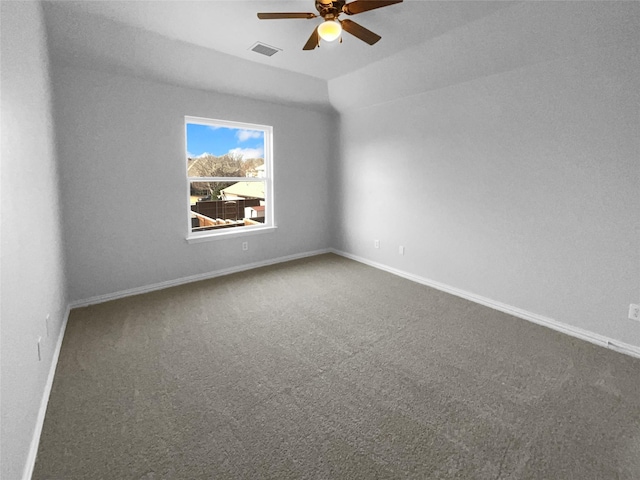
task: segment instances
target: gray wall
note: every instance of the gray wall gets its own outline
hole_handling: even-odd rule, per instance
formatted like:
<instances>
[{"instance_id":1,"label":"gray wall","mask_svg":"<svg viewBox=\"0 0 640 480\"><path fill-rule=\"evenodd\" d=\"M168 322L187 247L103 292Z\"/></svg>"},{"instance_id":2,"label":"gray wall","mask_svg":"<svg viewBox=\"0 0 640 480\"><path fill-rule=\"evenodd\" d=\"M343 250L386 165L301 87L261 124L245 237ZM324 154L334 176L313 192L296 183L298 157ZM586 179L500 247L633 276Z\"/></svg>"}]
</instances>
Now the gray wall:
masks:
<instances>
[{"instance_id":1,"label":"gray wall","mask_svg":"<svg viewBox=\"0 0 640 480\"><path fill-rule=\"evenodd\" d=\"M67 306L61 237L55 147L52 123L47 51L40 4L2 1L0 5L1 31L1 160L1 353L1 438L0 477L4 479L21 479L34 432L38 412L52 362L52 358ZM42 336L42 360L38 362L36 340ZM48 333L45 323L47 313L50 317Z\"/></svg>"},{"instance_id":2,"label":"gray wall","mask_svg":"<svg viewBox=\"0 0 640 480\"><path fill-rule=\"evenodd\" d=\"M48 31L51 56L56 65L62 64L158 81L162 83L247 97L290 105L311 105L329 112L327 82L321 79L277 68L279 55L263 60L253 52L248 53L255 61L240 58L193 43L174 40L171 34L165 36L136 28L110 19L102 15L91 15L92 6L97 5L98 11L107 8L102 4L113 5L109 10L116 15L131 10L114 2L82 2L82 9L76 3L61 1L48 1L43 4ZM217 28L217 23L230 21L216 10L214 2L182 2L181 12L187 19L192 11L198 11L210 31ZM157 20L172 10L171 1L153 6ZM255 19L255 9L246 14ZM193 27L194 34L203 27ZM179 25L181 20L176 19L175 26Z\"/></svg>"},{"instance_id":3,"label":"gray wall","mask_svg":"<svg viewBox=\"0 0 640 480\"><path fill-rule=\"evenodd\" d=\"M554 320L640 346L640 324L627 319L628 305L640 298L640 137L640 86L638 6L629 3L603 4L564 2L541 5L534 1L498 13L500 24L509 25L508 19L529 35L502 30L496 39L494 17L475 22L452 38L440 39L413 50L414 64L392 57L330 84L330 94L342 111L340 170L336 200L344 206L335 243L343 251ZM447 78L434 58L450 59L457 74ZM367 80L381 77L387 71L387 85ZM360 86L356 98L349 96L349 85ZM381 239L381 249L373 249L373 238ZM406 246L406 256L398 255L398 245Z\"/></svg>"},{"instance_id":4,"label":"gray wall","mask_svg":"<svg viewBox=\"0 0 640 480\"><path fill-rule=\"evenodd\" d=\"M172 86L75 67L54 68L54 97L56 128L59 144L65 241L68 257L69 291L73 302L124 290L279 257L329 248L330 233L327 227L329 196L328 164L334 152L331 147L332 115L325 112L286 106L245 98ZM186 244L186 213L184 115L272 125L274 129L275 210L278 230L274 233L192 244ZM243 252L240 247L243 240L249 241L249 252Z\"/></svg>"}]
</instances>

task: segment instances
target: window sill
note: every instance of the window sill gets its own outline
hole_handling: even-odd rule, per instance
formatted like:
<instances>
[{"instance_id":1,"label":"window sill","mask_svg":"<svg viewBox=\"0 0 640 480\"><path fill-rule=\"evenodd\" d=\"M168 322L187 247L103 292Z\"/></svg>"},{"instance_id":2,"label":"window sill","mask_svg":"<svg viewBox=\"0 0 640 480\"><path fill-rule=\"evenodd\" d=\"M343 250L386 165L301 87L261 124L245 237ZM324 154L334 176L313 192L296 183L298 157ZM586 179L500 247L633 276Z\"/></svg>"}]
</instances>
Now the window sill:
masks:
<instances>
[{"instance_id":1,"label":"window sill","mask_svg":"<svg viewBox=\"0 0 640 480\"><path fill-rule=\"evenodd\" d=\"M185 239L188 244L235 238L260 234L271 233L275 232L278 226L265 226L263 227L257 227L253 228L249 227L239 227L218 232L206 234L190 235ZM241 230L239 231L229 231L231 230Z\"/></svg>"}]
</instances>

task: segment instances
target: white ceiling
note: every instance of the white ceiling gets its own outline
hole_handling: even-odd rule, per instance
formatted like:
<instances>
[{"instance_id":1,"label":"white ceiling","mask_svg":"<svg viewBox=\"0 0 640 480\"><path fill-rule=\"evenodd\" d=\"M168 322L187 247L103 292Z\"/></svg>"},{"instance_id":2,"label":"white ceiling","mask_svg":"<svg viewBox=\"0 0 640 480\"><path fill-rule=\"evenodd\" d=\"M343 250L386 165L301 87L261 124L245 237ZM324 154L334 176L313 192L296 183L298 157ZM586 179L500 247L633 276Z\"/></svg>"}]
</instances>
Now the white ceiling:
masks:
<instances>
[{"instance_id":1,"label":"white ceiling","mask_svg":"<svg viewBox=\"0 0 640 480\"><path fill-rule=\"evenodd\" d=\"M165 1L154 0L148 1L65 1L55 0L45 4L49 28L54 39L60 40L70 48L80 49L87 46L73 45L68 41L77 29L89 23L105 28L116 23L137 30L139 35L145 32L230 55L246 60L326 80L341 76L420 43L427 41L479 18L489 15L512 2L501 1L428 1L406 0L402 3L348 17L382 36L381 40L372 47L345 32L342 44L323 42L320 48L312 51L303 51L302 47L321 19L258 20L256 13L261 12L316 12L313 0L267 1L263 0ZM268 58L249 49L257 40L283 50ZM86 34L75 40L84 44L91 40Z\"/></svg>"},{"instance_id":2,"label":"white ceiling","mask_svg":"<svg viewBox=\"0 0 640 480\"><path fill-rule=\"evenodd\" d=\"M552 61L615 45L637 48L640 13L636 2L601 2L412 0L349 17L383 37L372 47L345 32L343 44L325 44L311 52L301 48L321 19L258 20L257 12L314 12L314 0L240 0L228 1L138 0L130 1L90 0L78 1L53 0L43 2L51 56L54 66L71 66L154 80L175 85L325 110L343 110L404 97L537 63ZM270 58L249 50L258 41L283 49Z\"/></svg>"}]
</instances>

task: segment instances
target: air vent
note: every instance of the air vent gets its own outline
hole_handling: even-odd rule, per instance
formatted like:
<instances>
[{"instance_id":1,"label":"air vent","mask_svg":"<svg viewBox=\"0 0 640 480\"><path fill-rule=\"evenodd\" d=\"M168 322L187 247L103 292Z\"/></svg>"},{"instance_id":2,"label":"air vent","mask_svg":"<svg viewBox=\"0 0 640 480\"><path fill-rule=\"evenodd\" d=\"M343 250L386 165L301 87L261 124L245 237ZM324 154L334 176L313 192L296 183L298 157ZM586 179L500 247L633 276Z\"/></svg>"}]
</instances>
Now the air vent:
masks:
<instances>
[{"instance_id":1,"label":"air vent","mask_svg":"<svg viewBox=\"0 0 640 480\"><path fill-rule=\"evenodd\" d=\"M263 55L270 56L271 56L278 52L279 51L283 50L278 48L270 46L260 42L256 42L250 49L250 50Z\"/></svg>"}]
</instances>

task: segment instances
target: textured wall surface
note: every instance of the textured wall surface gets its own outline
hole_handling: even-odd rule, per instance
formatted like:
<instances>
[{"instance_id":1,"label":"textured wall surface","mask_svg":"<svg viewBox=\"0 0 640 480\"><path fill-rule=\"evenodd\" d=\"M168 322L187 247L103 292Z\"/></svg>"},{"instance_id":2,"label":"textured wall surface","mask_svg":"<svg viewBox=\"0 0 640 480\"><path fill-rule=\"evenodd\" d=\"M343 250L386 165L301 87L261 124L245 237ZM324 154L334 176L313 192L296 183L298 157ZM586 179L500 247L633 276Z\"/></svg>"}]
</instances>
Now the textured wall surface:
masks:
<instances>
[{"instance_id":1,"label":"textured wall surface","mask_svg":"<svg viewBox=\"0 0 640 480\"><path fill-rule=\"evenodd\" d=\"M2 230L1 249L1 441L0 478L17 479L22 477L35 428L37 416L67 304L58 196L58 183L53 126L51 116L51 98L45 33L39 4L34 2L0 2L2 60L1 81L1 224ZM41 361L38 361L37 338L41 337ZM45 320L49 316L48 328Z\"/></svg>"},{"instance_id":2,"label":"textured wall surface","mask_svg":"<svg viewBox=\"0 0 640 480\"><path fill-rule=\"evenodd\" d=\"M404 65L412 75L391 78L382 93L380 83L363 81L396 70L398 58L370 66L333 86L361 85L359 98L341 104L341 145L338 202L345 206L335 242L340 250L524 310L634 345L640 345L640 324L627 319L628 304L636 303L640 294L639 201L640 145L638 30L630 27L640 18L639 4L562 4L527 4L499 13L517 18L525 34L502 32L502 47L492 42L492 17L468 26L473 34L458 33L457 39L426 45L412 54L426 62ZM431 69L428 57L466 58L467 39L478 38L486 30L487 43L472 46L481 57L492 58L493 65L459 66L458 76L444 77L441 63ZM515 40L526 36L528 23L548 25L536 48ZM398 245L406 246L405 256L398 255ZM381 240L381 249L374 249L374 237ZM496 48L491 55L482 48Z\"/></svg>"},{"instance_id":3,"label":"textured wall surface","mask_svg":"<svg viewBox=\"0 0 640 480\"><path fill-rule=\"evenodd\" d=\"M330 235L327 225L329 198L328 165L334 152L331 146L332 114L269 103L251 99L170 86L91 70L66 67L54 69L54 95L56 127L59 141L62 194L71 301L76 301L129 289L288 255L328 248ZM273 233L192 244L186 244L187 191L185 186L184 115L273 126L274 195L277 230ZM241 242L249 241L249 252L242 251Z\"/></svg>"}]
</instances>

